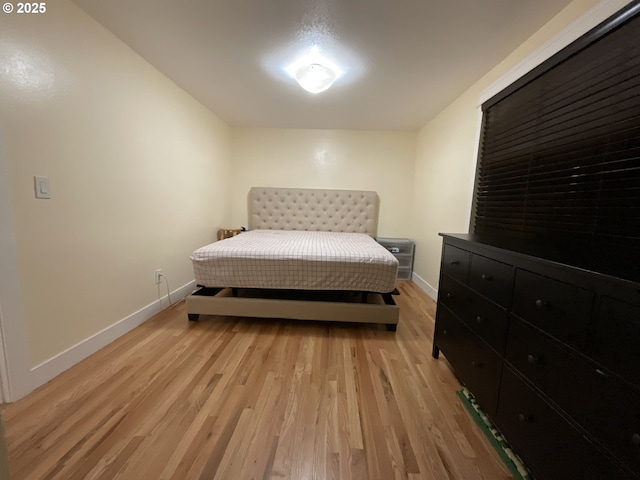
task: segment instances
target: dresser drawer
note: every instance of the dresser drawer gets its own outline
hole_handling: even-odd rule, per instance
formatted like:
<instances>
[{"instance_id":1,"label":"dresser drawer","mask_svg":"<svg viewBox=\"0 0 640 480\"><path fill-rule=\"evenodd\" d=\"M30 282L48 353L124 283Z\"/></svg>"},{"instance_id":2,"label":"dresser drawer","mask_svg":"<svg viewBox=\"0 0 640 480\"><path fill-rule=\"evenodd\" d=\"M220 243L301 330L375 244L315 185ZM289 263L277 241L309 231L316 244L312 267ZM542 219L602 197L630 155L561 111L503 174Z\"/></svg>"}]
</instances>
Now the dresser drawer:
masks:
<instances>
[{"instance_id":1,"label":"dresser drawer","mask_svg":"<svg viewBox=\"0 0 640 480\"><path fill-rule=\"evenodd\" d=\"M439 287L440 301L445 305L455 314L471 329L494 349L500 356L504 352L508 319L506 310L486 299L467 287L443 275Z\"/></svg>"},{"instance_id":2,"label":"dresser drawer","mask_svg":"<svg viewBox=\"0 0 640 480\"><path fill-rule=\"evenodd\" d=\"M583 289L523 270L518 269L516 273L512 311L521 318L562 341L579 349L584 350L591 315L593 300L593 294Z\"/></svg>"},{"instance_id":3,"label":"dresser drawer","mask_svg":"<svg viewBox=\"0 0 640 480\"><path fill-rule=\"evenodd\" d=\"M498 354L502 356L504 352L506 342L508 319L508 315L505 309L482 297L476 294L472 294L469 299L467 310L469 314L465 319L465 323L478 335L492 347Z\"/></svg>"},{"instance_id":4,"label":"dresser drawer","mask_svg":"<svg viewBox=\"0 0 640 480\"><path fill-rule=\"evenodd\" d=\"M448 245L444 245L443 255L441 268L442 272L461 282L466 283L468 279L468 275L471 253L462 249Z\"/></svg>"},{"instance_id":5,"label":"dresser drawer","mask_svg":"<svg viewBox=\"0 0 640 480\"><path fill-rule=\"evenodd\" d=\"M618 468L608 457L591 443L538 395L512 372L507 366L503 373L500 397L496 419L496 424L514 450L531 470L536 480L562 480L573 479L588 480L621 479L630 480L634 477Z\"/></svg>"},{"instance_id":6,"label":"dresser drawer","mask_svg":"<svg viewBox=\"0 0 640 480\"><path fill-rule=\"evenodd\" d=\"M591 411L602 409L603 405L598 403L599 395L594 395L592 381L595 376L600 376L596 371L596 367L574 354L552 342L548 338L517 318L511 318L505 358L511 365L546 395L551 398L572 417L587 417Z\"/></svg>"},{"instance_id":7,"label":"dresser drawer","mask_svg":"<svg viewBox=\"0 0 640 480\"><path fill-rule=\"evenodd\" d=\"M444 306L438 308L435 332L435 343L444 354L456 373L460 382L467 386L472 393L483 410L490 415L495 412L502 365L501 358L495 353Z\"/></svg>"},{"instance_id":8,"label":"dresser drawer","mask_svg":"<svg viewBox=\"0 0 640 480\"><path fill-rule=\"evenodd\" d=\"M591 336L590 349L591 356L609 368L615 371L636 385L640 386L640 346L638 342L640 338L640 307L605 297L603 297Z\"/></svg>"},{"instance_id":9,"label":"dresser drawer","mask_svg":"<svg viewBox=\"0 0 640 480\"><path fill-rule=\"evenodd\" d=\"M506 356L508 362L587 431L600 440L611 453L633 468L640 470L640 445L635 444L636 439L640 443L640 394L630 390L605 371L598 369L596 365L566 350L552 342L517 319L512 318L510 328Z\"/></svg>"},{"instance_id":10,"label":"dresser drawer","mask_svg":"<svg viewBox=\"0 0 640 480\"><path fill-rule=\"evenodd\" d=\"M447 306L449 310L461 319L467 318L472 314L472 310L470 308L471 298L474 294L463 284L445 275L442 275L440 281L438 293L438 301Z\"/></svg>"},{"instance_id":11,"label":"dresser drawer","mask_svg":"<svg viewBox=\"0 0 640 480\"><path fill-rule=\"evenodd\" d=\"M602 430L619 429L613 426L632 421L622 404L613 408L606 407L611 404L609 399L617 387L612 378L595 364L551 341L541 333L516 318L511 318L505 358L512 366L578 423L595 435ZM611 437L618 436L622 439L625 435L614 433ZM633 432L629 432L626 436L630 439ZM601 424L606 417L605 426Z\"/></svg>"},{"instance_id":12,"label":"dresser drawer","mask_svg":"<svg viewBox=\"0 0 640 480\"><path fill-rule=\"evenodd\" d=\"M509 265L473 253L471 260L471 265L469 277L469 284L472 288L493 301L505 307L509 307L511 300L513 285L513 267Z\"/></svg>"},{"instance_id":13,"label":"dresser drawer","mask_svg":"<svg viewBox=\"0 0 640 480\"><path fill-rule=\"evenodd\" d=\"M584 425L590 433L594 434L611 453L635 471L640 473L640 390L630 389L615 378L610 376L600 376L592 384L592 390L589 394L599 398L594 399L601 407L599 411L594 410L586 417L577 419Z\"/></svg>"}]
</instances>

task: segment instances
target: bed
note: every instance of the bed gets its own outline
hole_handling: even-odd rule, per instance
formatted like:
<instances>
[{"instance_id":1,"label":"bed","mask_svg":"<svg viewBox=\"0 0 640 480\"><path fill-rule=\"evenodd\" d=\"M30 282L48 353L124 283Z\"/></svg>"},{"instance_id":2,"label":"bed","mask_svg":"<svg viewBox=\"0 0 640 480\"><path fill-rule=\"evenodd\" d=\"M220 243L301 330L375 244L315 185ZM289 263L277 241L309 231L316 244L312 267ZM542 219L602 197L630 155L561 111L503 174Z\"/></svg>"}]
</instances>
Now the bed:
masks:
<instances>
[{"instance_id":1,"label":"bed","mask_svg":"<svg viewBox=\"0 0 640 480\"><path fill-rule=\"evenodd\" d=\"M249 231L197 249L191 256L196 282L201 288L186 298L189 320L197 320L200 314L352 322L383 323L390 330L396 330L399 312L392 295L395 290L398 262L394 256L374 240L377 232L379 201L376 192L337 190L297 189L254 187L248 194Z\"/></svg>"}]
</instances>

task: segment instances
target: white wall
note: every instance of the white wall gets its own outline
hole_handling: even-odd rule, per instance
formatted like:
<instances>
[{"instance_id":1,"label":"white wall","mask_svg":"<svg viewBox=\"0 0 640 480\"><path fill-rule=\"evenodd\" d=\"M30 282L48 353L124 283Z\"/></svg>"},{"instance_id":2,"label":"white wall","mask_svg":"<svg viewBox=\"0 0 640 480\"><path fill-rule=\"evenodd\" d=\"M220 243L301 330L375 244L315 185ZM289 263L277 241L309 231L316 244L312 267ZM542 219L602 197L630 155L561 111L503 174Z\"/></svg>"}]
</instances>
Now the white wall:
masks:
<instances>
[{"instance_id":1,"label":"white wall","mask_svg":"<svg viewBox=\"0 0 640 480\"><path fill-rule=\"evenodd\" d=\"M3 202L9 202L8 214L3 214L3 252L17 261L15 277L21 300L17 313L8 318L6 301L2 297L4 324L14 325L24 322L30 367L41 367L76 348L79 344L158 301L167 291L154 285L154 269L162 268L174 290L194 281L189 256L194 249L215 239L216 228L229 220L228 198L231 142L230 128L68 0L47 3L48 11L42 15L0 15L0 160L7 176L0 175ZM33 175L48 176L53 197L49 200L34 199Z\"/></svg>"},{"instance_id":2,"label":"white wall","mask_svg":"<svg viewBox=\"0 0 640 480\"><path fill-rule=\"evenodd\" d=\"M329 130L277 129L238 128L233 131L233 177L231 226L247 225L247 193L252 186L265 186L369 190L377 191L380 199L378 236L407 237L411 220L409 212L412 190L406 186L412 183L417 134L413 132L396 132Z\"/></svg>"},{"instance_id":3,"label":"white wall","mask_svg":"<svg viewBox=\"0 0 640 480\"><path fill-rule=\"evenodd\" d=\"M414 268L424 288L433 293L437 288L440 264L441 240L437 233L467 233L469 225L480 121L479 109L482 102L534 67L627 4L629 0L575 0L498 65L480 79L462 95L419 131L415 173L411 235L416 239L416 256Z\"/></svg>"}]
</instances>

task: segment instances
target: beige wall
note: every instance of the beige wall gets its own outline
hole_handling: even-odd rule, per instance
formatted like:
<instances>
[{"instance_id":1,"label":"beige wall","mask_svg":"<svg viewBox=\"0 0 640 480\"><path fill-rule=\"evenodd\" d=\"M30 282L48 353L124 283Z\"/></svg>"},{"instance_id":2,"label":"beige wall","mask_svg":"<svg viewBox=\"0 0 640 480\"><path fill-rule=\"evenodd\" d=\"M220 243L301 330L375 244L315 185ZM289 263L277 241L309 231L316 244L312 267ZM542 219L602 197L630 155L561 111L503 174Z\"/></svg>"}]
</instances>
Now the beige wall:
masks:
<instances>
[{"instance_id":1,"label":"beige wall","mask_svg":"<svg viewBox=\"0 0 640 480\"><path fill-rule=\"evenodd\" d=\"M378 192L380 199L379 236L406 237L410 226L409 208L412 192L407 186L411 185L416 152L416 132L385 132L330 130L264 129L243 128L233 131L233 182L231 223L235 226L247 224L247 193L252 186L278 186L285 187L372 190Z\"/></svg>"},{"instance_id":2,"label":"beige wall","mask_svg":"<svg viewBox=\"0 0 640 480\"><path fill-rule=\"evenodd\" d=\"M551 56L556 50L547 50L549 44L562 37L567 26L580 19L579 26L584 32L627 4L628 0L575 0L502 62L485 75L461 96L419 131L415 173L412 219L413 230L411 234L416 240L415 272L432 288L437 288L441 249L441 239L438 232L463 233L468 232L475 170L480 117L479 110L481 96L501 78L519 66L520 62L528 60L533 53L541 50ZM582 16L593 8L598 12L586 19Z\"/></svg>"},{"instance_id":3,"label":"beige wall","mask_svg":"<svg viewBox=\"0 0 640 480\"><path fill-rule=\"evenodd\" d=\"M155 268L163 268L173 290L193 280L189 256L193 249L213 240L217 227L246 224L246 196L250 186L280 186L377 190L381 199L379 236L411 236L417 241L416 271L430 286L437 287L441 241L437 232L467 231L475 163L480 97L491 84L594 5L606 5L602 12L610 14L628 2L621 0L577 0L418 132L385 132L277 129L231 129L67 0L55 0L44 15L0 15L0 198L10 200L0 210L3 231L0 237L0 259L5 257L7 238L15 255L20 309L3 302L4 311L21 311L4 323L24 318L31 367L47 361L164 296L152 280ZM50 177L53 199L35 200L33 190L33 175ZM12 279L0 273L2 283Z\"/></svg>"},{"instance_id":4,"label":"beige wall","mask_svg":"<svg viewBox=\"0 0 640 480\"><path fill-rule=\"evenodd\" d=\"M32 367L47 360L157 300L167 292L154 284L154 269L163 268L173 290L194 280L189 257L194 248L214 239L216 227L229 221L227 203L230 161L230 128L217 118L74 5L66 0L57 0L49 4L46 15L0 15L0 72L0 152L7 171L19 282ZM52 194L51 200L34 199L33 175L49 176Z\"/></svg>"}]
</instances>

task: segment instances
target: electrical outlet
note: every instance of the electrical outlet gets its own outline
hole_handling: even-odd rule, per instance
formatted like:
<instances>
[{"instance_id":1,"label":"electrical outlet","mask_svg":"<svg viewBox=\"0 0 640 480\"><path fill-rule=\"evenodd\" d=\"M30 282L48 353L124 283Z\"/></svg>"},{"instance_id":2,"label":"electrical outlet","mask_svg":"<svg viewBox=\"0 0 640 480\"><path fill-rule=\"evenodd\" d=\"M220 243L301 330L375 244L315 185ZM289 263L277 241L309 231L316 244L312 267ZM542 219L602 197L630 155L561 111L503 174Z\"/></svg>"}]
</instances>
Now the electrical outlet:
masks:
<instances>
[{"instance_id":1,"label":"electrical outlet","mask_svg":"<svg viewBox=\"0 0 640 480\"><path fill-rule=\"evenodd\" d=\"M160 284L161 282L162 273L162 269L159 269L155 270L155 282L156 284Z\"/></svg>"}]
</instances>

